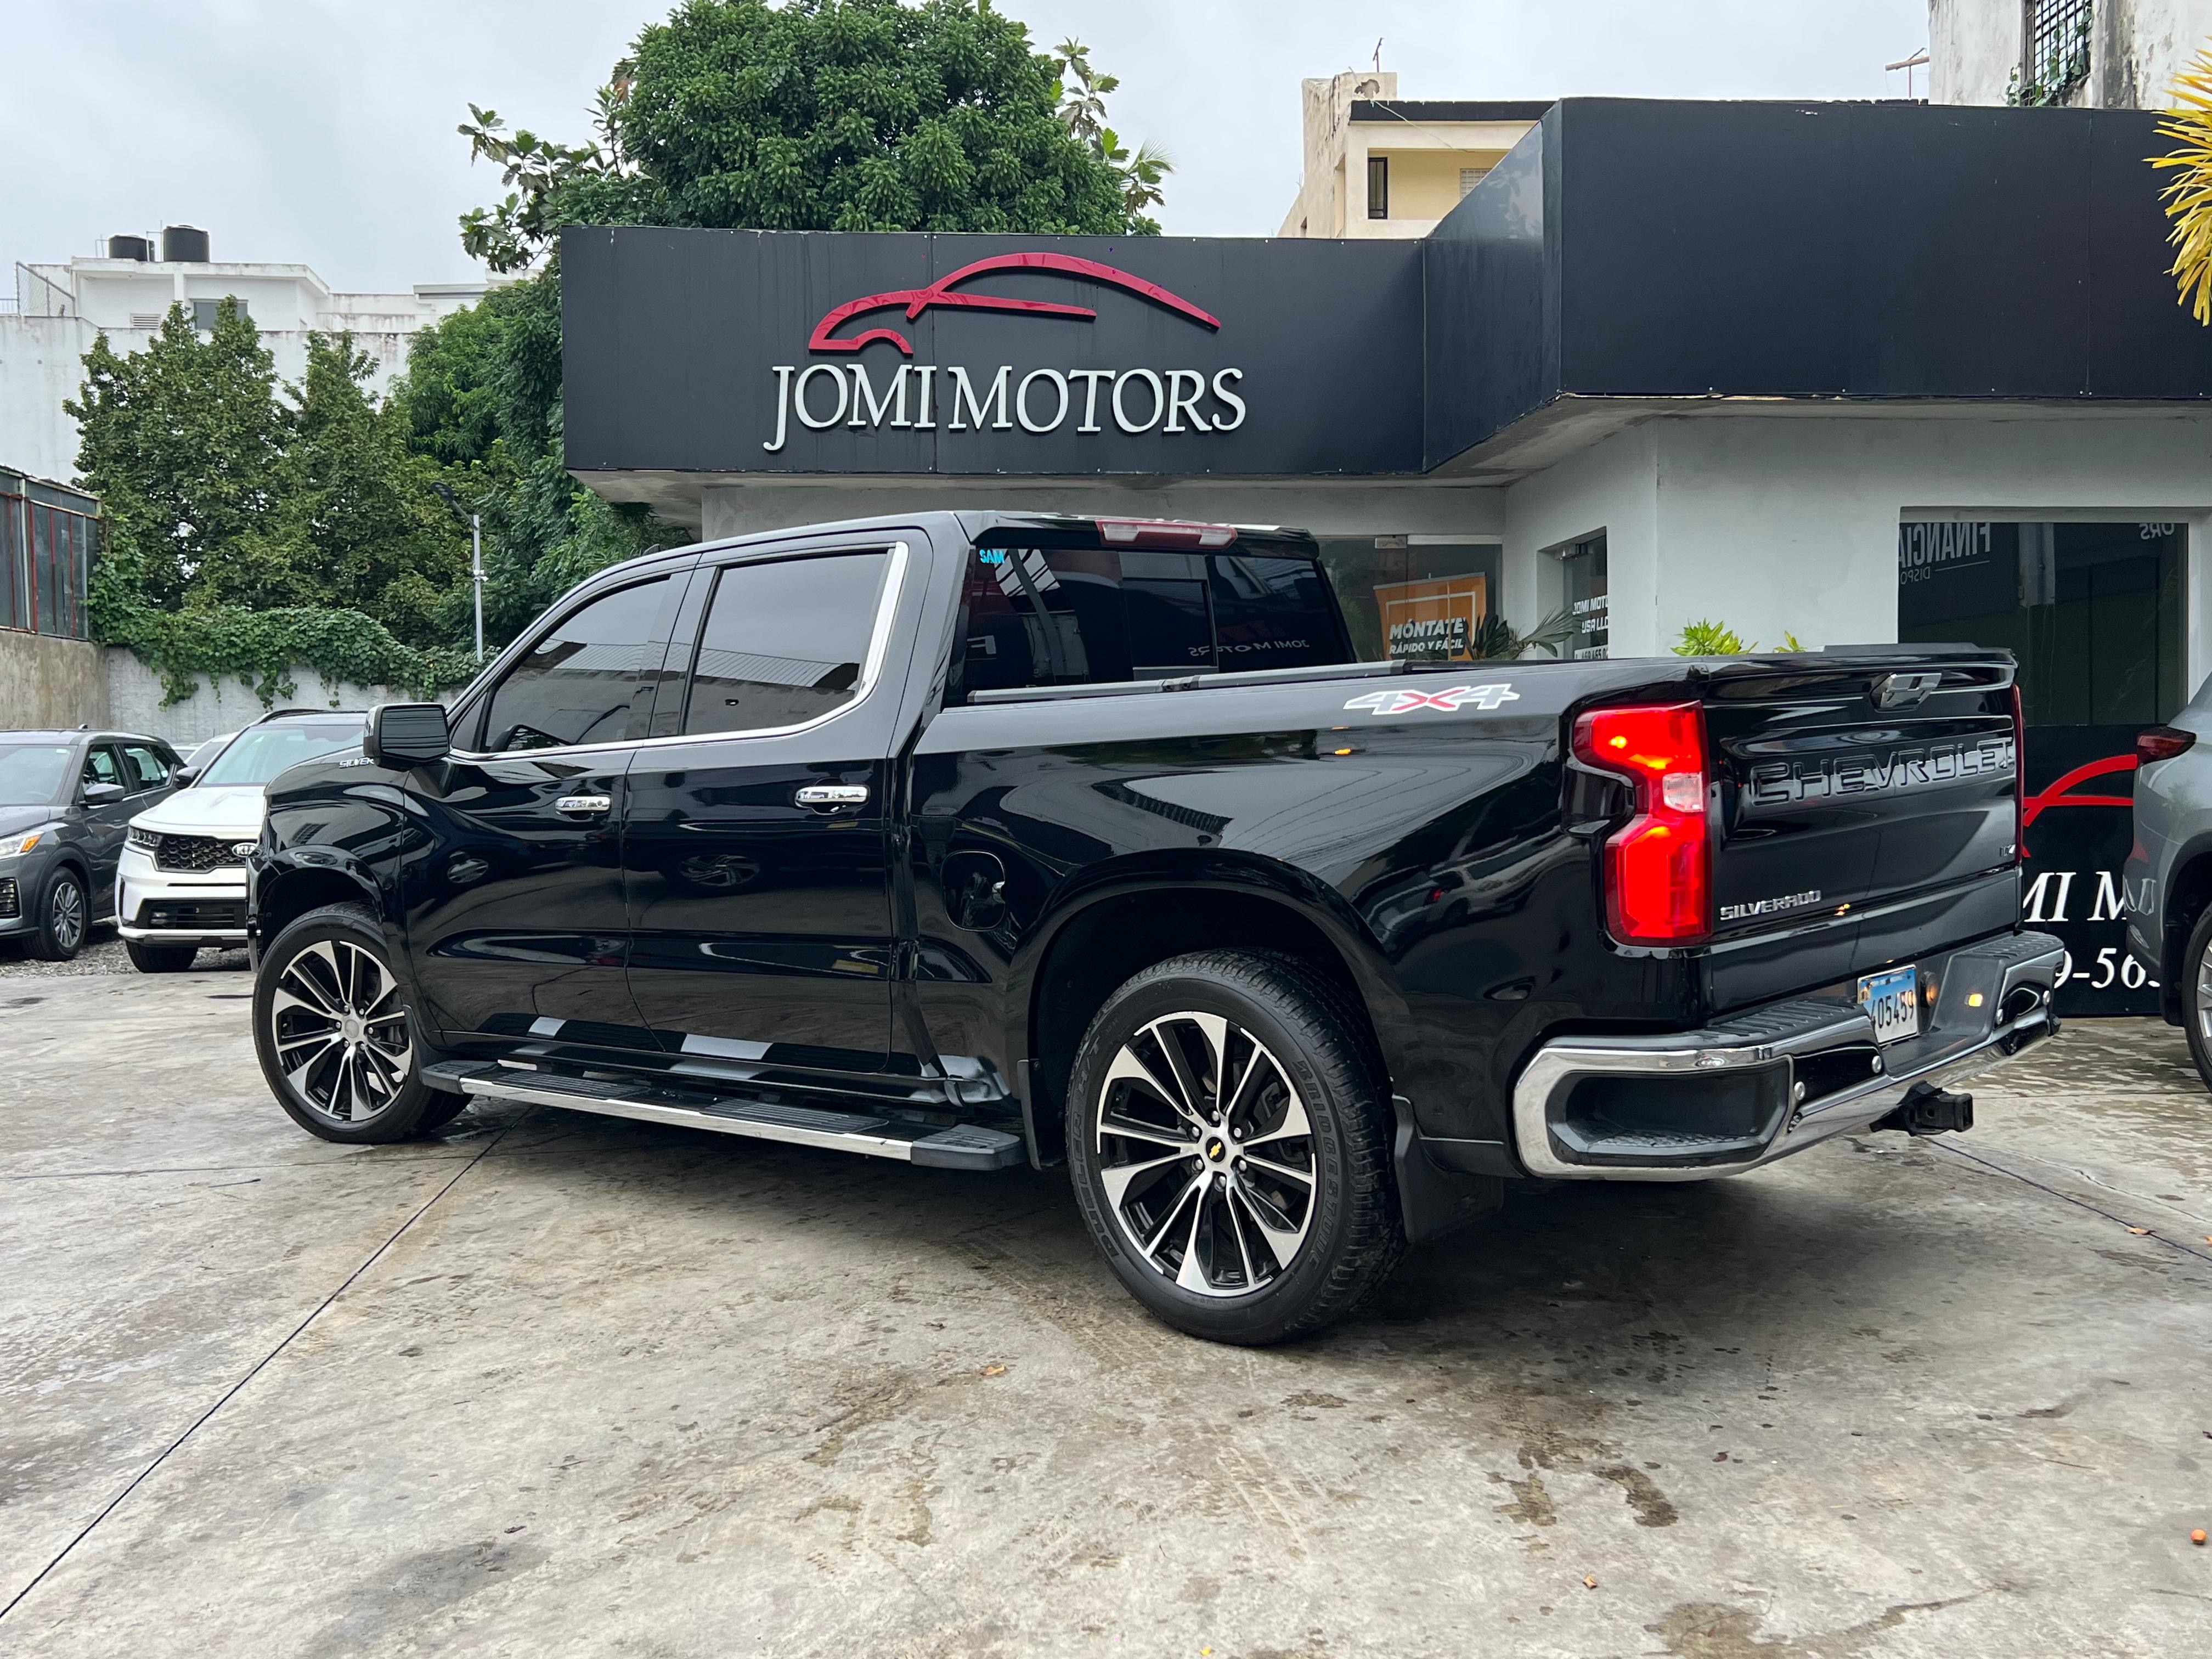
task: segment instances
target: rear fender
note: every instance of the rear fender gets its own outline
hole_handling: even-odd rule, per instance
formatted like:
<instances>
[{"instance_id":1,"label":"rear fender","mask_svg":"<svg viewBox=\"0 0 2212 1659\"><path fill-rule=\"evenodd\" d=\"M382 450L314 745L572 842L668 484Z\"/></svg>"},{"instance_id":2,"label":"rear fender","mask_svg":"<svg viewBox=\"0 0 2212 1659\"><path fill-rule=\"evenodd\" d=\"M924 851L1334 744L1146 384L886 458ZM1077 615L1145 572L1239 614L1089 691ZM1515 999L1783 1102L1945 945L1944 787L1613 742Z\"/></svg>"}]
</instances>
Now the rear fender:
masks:
<instances>
[{"instance_id":1,"label":"rear fender","mask_svg":"<svg viewBox=\"0 0 2212 1659\"><path fill-rule=\"evenodd\" d=\"M1009 965L1007 981L1009 1052L1023 1059L1035 1056L1036 971L1070 926L1101 902L1141 893L1215 892L1255 898L1279 906L1317 931L1334 951L1367 1010L1385 1066L1395 1074L1413 1045L1412 1021L1404 999L1372 935L1338 892L1301 870L1273 860L1227 853L1144 854L1094 866L1053 895Z\"/></svg>"}]
</instances>

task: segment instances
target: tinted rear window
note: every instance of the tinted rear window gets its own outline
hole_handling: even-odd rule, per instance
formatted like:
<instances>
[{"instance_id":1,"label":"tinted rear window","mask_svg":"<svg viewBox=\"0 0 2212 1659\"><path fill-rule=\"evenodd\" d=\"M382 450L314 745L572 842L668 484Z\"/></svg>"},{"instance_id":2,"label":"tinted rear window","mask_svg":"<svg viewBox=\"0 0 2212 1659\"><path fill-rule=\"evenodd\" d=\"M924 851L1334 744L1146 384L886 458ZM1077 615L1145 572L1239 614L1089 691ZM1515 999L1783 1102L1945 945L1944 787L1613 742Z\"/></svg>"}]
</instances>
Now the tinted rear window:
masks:
<instances>
[{"instance_id":1,"label":"tinted rear window","mask_svg":"<svg viewBox=\"0 0 2212 1659\"><path fill-rule=\"evenodd\" d=\"M1352 659L1336 605L1316 560L1272 554L1171 552L1097 548L987 548L973 552L964 596L965 630L952 676L956 698L978 690L1165 678L1198 673L1329 665Z\"/></svg>"}]
</instances>

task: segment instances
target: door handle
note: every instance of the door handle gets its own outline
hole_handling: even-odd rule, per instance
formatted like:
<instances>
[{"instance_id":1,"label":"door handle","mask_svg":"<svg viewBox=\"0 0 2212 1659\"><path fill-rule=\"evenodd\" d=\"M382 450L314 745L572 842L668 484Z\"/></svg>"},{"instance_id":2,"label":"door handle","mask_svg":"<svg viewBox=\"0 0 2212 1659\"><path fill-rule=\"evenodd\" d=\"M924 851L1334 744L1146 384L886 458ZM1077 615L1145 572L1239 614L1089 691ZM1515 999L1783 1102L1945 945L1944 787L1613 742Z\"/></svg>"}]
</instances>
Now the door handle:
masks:
<instances>
[{"instance_id":1,"label":"door handle","mask_svg":"<svg viewBox=\"0 0 2212 1659\"><path fill-rule=\"evenodd\" d=\"M795 799L799 805L819 806L854 806L866 804L871 796L867 785L837 784L803 786L797 790Z\"/></svg>"},{"instance_id":2,"label":"door handle","mask_svg":"<svg viewBox=\"0 0 2212 1659\"><path fill-rule=\"evenodd\" d=\"M611 796L605 794L580 794L560 798L555 803L555 810L562 814L581 816L595 815L610 811L612 804Z\"/></svg>"}]
</instances>

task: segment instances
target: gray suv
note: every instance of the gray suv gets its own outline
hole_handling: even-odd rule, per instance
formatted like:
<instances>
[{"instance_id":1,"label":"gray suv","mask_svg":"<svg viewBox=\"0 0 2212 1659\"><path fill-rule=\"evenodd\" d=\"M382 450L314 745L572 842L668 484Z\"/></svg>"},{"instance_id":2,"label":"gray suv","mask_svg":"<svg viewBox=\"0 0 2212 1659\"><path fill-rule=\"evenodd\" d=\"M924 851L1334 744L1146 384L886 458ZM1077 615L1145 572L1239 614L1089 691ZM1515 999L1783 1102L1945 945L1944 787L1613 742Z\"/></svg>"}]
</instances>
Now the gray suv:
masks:
<instances>
[{"instance_id":1,"label":"gray suv","mask_svg":"<svg viewBox=\"0 0 2212 1659\"><path fill-rule=\"evenodd\" d=\"M2183 1026L2198 1072L2212 1087L2212 678L2170 725L2151 727L2138 734L2134 790L2134 844L2124 870L2129 953L2149 970L2160 983L2162 1011L2168 1023Z\"/></svg>"},{"instance_id":2,"label":"gray suv","mask_svg":"<svg viewBox=\"0 0 2212 1659\"><path fill-rule=\"evenodd\" d=\"M158 738L131 734L82 731L0 731L0 940L21 940L34 957L66 961L80 951L90 923L111 912L118 866L130 818L173 792L181 764L173 749Z\"/></svg>"}]
</instances>

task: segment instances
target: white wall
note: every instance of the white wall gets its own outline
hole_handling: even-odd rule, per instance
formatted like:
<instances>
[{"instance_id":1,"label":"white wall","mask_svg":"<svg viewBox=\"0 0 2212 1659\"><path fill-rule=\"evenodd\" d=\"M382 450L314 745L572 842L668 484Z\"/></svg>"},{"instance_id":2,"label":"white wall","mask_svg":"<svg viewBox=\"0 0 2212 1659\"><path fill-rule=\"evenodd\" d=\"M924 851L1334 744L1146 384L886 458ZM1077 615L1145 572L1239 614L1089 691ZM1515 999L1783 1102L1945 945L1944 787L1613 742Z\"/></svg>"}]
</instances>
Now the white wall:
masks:
<instances>
[{"instance_id":1,"label":"white wall","mask_svg":"<svg viewBox=\"0 0 2212 1659\"><path fill-rule=\"evenodd\" d=\"M704 539L715 539L841 519L964 508L1104 514L1298 526L1322 535L1440 534L1476 541L1498 538L1504 529L1503 491L1496 488L1413 480L1389 483L1224 480L931 478L835 477L771 478L706 487L702 498Z\"/></svg>"},{"instance_id":2,"label":"white wall","mask_svg":"<svg viewBox=\"0 0 2212 1659\"><path fill-rule=\"evenodd\" d=\"M269 712L249 687L230 678L214 684L198 678L193 695L179 703L164 706L162 678L124 647L104 647L107 706L104 719L114 729L162 738L180 747L238 729ZM408 689L326 682L313 670L296 665L290 672L297 689L293 696L278 698L272 707L310 708L339 708L365 711L380 702L416 702L416 695ZM449 701L459 689L441 696Z\"/></svg>"},{"instance_id":3,"label":"white wall","mask_svg":"<svg viewBox=\"0 0 2212 1659\"><path fill-rule=\"evenodd\" d=\"M2021 0L1929 0L1929 96L1935 104L2003 104L2009 80L2023 62Z\"/></svg>"},{"instance_id":4,"label":"white wall","mask_svg":"<svg viewBox=\"0 0 2212 1659\"><path fill-rule=\"evenodd\" d=\"M1602 531L1607 538L1610 650L1614 656L1647 653L1656 599L1652 588L1657 568L1656 422L1630 428L1517 483L1507 492L1503 608L1510 621L1526 629L1559 609L1564 602L1564 579L1555 550Z\"/></svg>"},{"instance_id":5,"label":"white wall","mask_svg":"<svg viewBox=\"0 0 2212 1659\"><path fill-rule=\"evenodd\" d=\"M78 443L75 422L61 411L63 401L78 396L82 382L82 358L97 331L81 319L0 313L0 465L57 482L68 482L75 473Z\"/></svg>"},{"instance_id":6,"label":"white wall","mask_svg":"<svg viewBox=\"0 0 2212 1659\"><path fill-rule=\"evenodd\" d=\"M1741 410L1654 418L1510 489L1506 508L1506 609L1524 624L1558 600L1541 588L1539 550L1602 528L1607 532L1613 655L1654 654L1669 648L1686 621L1708 617L1770 647L1789 629L1808 647L1895 639L1897 526L1906 518L2147 520L2191 526L2191 596L2205 594L2206 543L2212 528L2212 412L2106 411L2089 416L2022 410L1914 415L1888 410L1788 415ZM2191 598L2190 684L2212 671L2201 598Z\"/></svg>"}]
</instances>

